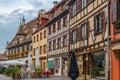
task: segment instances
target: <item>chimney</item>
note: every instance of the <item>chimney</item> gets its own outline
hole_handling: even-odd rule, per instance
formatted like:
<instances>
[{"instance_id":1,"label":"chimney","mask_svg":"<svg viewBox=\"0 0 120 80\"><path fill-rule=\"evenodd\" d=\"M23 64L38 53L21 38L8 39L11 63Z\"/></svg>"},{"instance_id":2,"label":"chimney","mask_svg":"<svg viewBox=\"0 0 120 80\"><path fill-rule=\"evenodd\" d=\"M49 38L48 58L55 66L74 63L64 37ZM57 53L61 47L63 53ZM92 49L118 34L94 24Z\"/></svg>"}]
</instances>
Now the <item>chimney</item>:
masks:
<instances>
[{"instance_id":1,"label":"chimney","mask_svg":"<svg viewBox=\"0 0 120 80\"><path fill-rule=\"evenodd\" d=\"M59 3L56 1L53 2L54 6L55 6Z\"/></svg>"},{"instance_id":2,"label":"chimney","mask_svg":"<svg viewBox=\"0 0 120 80\"><path fill-rule=\"evenodd\" d=\"M42 8L39 12L39 14L44 14L45 12L44 8L43 10Z\"/></svg>"}]
</instances>

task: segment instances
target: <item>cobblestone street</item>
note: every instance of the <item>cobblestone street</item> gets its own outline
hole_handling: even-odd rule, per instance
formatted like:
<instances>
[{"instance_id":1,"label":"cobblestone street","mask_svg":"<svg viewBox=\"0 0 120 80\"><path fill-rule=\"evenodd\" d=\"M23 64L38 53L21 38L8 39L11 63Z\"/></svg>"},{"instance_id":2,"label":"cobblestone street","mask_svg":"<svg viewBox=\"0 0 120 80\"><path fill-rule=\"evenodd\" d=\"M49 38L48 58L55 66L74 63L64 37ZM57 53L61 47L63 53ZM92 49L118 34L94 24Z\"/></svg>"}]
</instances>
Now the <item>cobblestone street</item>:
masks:
<instances>
[{"instance_id":1,"label":"cobblestone street","mask_svg":"<svg viewBox=\"0 0 120 80\"><path fill-rule=\"evenodd\" d=\"M66 77L56 77L52 78L43 78L31 79L20 79L23 80L72 80L70 78ZM0 74L0 80L11 80L13 79L4 75Z\"/></svg>"}]
</instances>

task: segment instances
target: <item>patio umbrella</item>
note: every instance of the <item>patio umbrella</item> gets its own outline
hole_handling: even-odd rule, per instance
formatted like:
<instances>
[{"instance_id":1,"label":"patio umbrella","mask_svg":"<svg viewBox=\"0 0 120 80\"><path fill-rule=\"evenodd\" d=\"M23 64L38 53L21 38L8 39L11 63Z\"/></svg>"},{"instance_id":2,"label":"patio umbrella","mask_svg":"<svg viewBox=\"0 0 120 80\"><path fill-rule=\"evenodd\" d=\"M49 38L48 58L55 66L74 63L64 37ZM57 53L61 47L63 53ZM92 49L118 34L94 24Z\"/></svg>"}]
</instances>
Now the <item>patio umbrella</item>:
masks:
<instances>
[{"instance_id":1,"label":"patio umbrella","mask_svg":"<svg viewBox=\"0 0 120 80\"><path fill-rule=\"evenodd\" d=\"M26 65L26 63L20 61L14 60L7 60L9 61L4 61L0 62L0 64L9 65Z\"/></svg>"},{"instance_id":2,"label":"patio umbrella","mask_svg":"<svg viewBox=\"0 0 120 80\"><path fill-rule=\"evenodd\" d=\"M28 55L28 66L31 67L32 67L32 51L30 51Z\"/></svg>"},{"instance_id":3,"label":"patio umbrella","mask_svg":"<svg viewBox=\"0 0 120 80\"><path fill-rule=\"evenodd\" d=\"M35 60L36 64L36 67L39 67L40 65L39 54L39 50L37 48L35 53L36 57L36 62Z\"/></svg>"},{"instance_id":4,"label":"patio umbrella","mask_svg":"<svg viewBox=\"0 0 120 80\"><path fill-rule=\"evenodd\" d=\"M76 80L76 79L79 75L78 65L76 59L75 53L71 52L70 51L71 57L69 69L68 75L72 80Z\"/></svg>"}]
</instances>

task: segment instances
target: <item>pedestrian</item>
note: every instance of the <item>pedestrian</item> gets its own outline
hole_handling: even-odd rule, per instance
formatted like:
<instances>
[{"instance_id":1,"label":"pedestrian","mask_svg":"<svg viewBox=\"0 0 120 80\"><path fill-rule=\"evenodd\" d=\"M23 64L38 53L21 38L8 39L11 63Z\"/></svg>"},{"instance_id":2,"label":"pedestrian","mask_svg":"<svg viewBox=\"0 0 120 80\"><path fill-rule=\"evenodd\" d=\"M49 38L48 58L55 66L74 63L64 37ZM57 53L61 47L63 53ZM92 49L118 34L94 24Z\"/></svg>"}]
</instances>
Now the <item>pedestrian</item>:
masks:
<instances>
[{"instance_id":1,"label":"pedestrian","mask_svg":"<svg viewBox=\"0 0 120 80\"><path fill-rule=\"evenodd\" d=\"M28 66L27 71L27 78L31 78L31 74L32 70L30 66Z\"/></svg>"}]
</instances>

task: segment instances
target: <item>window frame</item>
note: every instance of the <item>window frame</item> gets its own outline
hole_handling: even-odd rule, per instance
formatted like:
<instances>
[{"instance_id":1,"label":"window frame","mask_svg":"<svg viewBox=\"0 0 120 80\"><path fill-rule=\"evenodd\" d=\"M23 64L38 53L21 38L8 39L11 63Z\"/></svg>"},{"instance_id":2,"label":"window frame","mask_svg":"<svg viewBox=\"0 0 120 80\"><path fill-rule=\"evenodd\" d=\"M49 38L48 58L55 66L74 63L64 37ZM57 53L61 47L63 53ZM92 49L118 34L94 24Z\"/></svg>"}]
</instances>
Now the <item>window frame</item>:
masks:
<instances>
[{"instance_id":1,"label":"window frame","mask_svg":"<svg viewBox=\"0 0 120 80\"><path fill-rule=\"evenodd\" d=\"M81 29L81 39L84 40L87 38L87 23L83 23L85 24L82 24ZM83 30L84 30L84 31L83 32Z\"/></svg>"}]
</instances>

